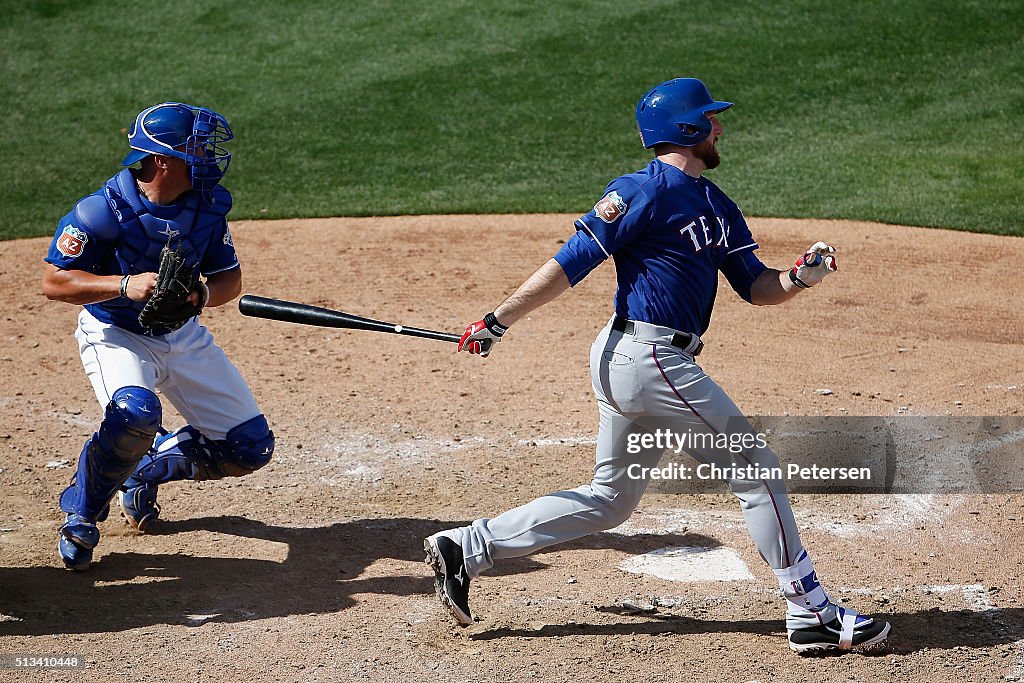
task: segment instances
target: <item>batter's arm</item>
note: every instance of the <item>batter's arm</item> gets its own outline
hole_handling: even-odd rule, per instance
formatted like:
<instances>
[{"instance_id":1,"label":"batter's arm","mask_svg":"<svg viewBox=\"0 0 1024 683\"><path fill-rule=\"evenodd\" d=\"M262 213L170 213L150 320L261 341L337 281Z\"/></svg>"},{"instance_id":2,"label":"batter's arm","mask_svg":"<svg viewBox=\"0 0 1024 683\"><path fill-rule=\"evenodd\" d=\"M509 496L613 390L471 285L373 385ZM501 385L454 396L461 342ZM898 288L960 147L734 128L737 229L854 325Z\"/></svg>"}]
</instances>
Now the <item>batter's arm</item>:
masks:
<instances>
[{"instance_id":1,"label":"batter's arm","mask_svg":"<svg viewBox=\"0 0 1024 683\"><path fill-rule=\"evenodd\" d=\"M786 272L767 268L755 279L750 288L750 302L756 305L773 305L783 303L793 297L798 291L812 287L838 268L834 254L836 249L824 242L819 241L814 244L797 261L795 266Z\"/></svg>"},{"instance_id":2,"label":"batter's arm","mask_svg":"<svg viewBox=\"0 0 1024 683\"><path fill-rule=\"evenodd\" d=\"M759 275L752 284L750 290L750 302L760 306L781 304L793 298L800 290L788 277L788 271L780 271L769 267Z\"/></svg>"},{"instance_id":3,"label":"batter's arm","mask_svg":"<svg viewBox=\"0 0 1024 683\"><path fill-rule=\"evenodd\" d=\"M48 262L44 267L41 288L42 293L49 299L79 305L101 302L119 297L122 279L121 275L98 275L84 271L71 269L62 269ZM127 297L135 301L143 301L150 298L156 282L156 273L142 273L130 276L126 290Z\"/></svg>"},{"instance_id":4,"label":"batter's arm","mask_svg":"<svg viewBox=\"0 0 1024 683\"><path fill-rule=\"evenodd\" d=\"M516 291L494 310L494 316L500 324L506 327L510 326L531 312L552 301L571 286L569 280L560 264L553 257L531 275Z\"/></svg>"}]
</instances>

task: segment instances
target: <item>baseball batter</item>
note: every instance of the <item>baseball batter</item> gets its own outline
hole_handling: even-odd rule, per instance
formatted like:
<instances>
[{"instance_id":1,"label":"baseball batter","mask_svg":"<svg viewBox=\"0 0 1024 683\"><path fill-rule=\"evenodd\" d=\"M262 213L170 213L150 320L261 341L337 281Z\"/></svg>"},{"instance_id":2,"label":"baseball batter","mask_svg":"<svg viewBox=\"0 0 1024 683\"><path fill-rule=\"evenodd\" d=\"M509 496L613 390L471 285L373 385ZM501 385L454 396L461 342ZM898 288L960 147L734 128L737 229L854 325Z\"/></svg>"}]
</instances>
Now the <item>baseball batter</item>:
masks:
<instances>
[{"instance_id":1,"label":"baseball batter","mask_svg":"<svg viewBox=\"0 0 1024 683\"><path fill-rule=\"evenodd\" d=\"M591 375L600 417L593 482L575 489L551 494L494 517L433 535L425 540L427 560L434 570L438 597L461 625L472 623L468 597L469 582L501 559L526 555L548 546L619 526L633 513L649 481L635 476L658 463L662 450L636 448L642 434L659 430L708 436L754 432L733 401L695 362L703 347L700 337L709 326L720 271L740 297L755 305L781 304L836 271L835 248L818 241L787 271L768 268L755 256L757 245L739 208L703 173L720 165L716 143L723 130L717 115L733 105L713 99L701 80L680 78L660 84L641 98L635 112L643 146L654 150L655 158L646 168L613 180L592 211L575 221L576 232L557 253L490 314L466 327L458 349L486 357L512 324L576 284L603 261L614 259L618 284L612 317L591 348ZM821 586L798 532L783 483L778 480L729 479L728 486L738 499L749 531L759 551L775 573L787 603L787 629L790 648L801 653L874 645L886 639L891 626L836 603ZM715 449L716 438L693 439L692 443L709 445L689 452L697 460L744 472L779 466L775 454L766 447L754 447L737 454Z\"/></svg>"},{"instance_id":2,"label":"baseball batter","mask_svg":"<svg viewBox=\"0 0 1024 683\"><path fill-rule=\"evenodd\" d=\"M47 256L41 289L48 298L83 306L75 332L83 364L104 414L98 429L86 442L70 485L59 498L66 519L59 531L59 553L68 569L88 569L100 536L97 524L107 517L112 497L119 492L121 509L130 525L143 532L158 517L157 490L161 483L184 479L202 480L245 475L267 464L274 450L274 438L244 379L196 318L204 307L224 305L241 291L241 272L225 217L233 204L230 193L219 184L231 158L223 145L234 137L224 117L208 109L169 101L143 110L127 135L131 151L122 162L123 169L92 194L80 200L59 223ZM152 305L141 317L146 302L167 296L163 254L172 248L179 258L176 276L187 283L179 301L168 310ZM163 429L158 388L189 423L170 434Z\"/></svg>"}]
</instances>

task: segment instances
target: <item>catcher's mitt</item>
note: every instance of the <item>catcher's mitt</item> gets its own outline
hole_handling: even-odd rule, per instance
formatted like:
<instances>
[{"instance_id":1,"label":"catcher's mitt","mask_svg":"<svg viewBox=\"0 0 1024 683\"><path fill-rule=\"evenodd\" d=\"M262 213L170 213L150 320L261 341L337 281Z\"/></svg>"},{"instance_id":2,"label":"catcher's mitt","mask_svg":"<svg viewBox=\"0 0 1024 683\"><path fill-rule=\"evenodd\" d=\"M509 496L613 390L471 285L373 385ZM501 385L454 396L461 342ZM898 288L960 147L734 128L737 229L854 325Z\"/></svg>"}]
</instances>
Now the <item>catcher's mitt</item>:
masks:
<instances>
[{"instance_id":1,"label":"catcher's mitt","mask_svg":"<svg viewBox=\"0 0 1024 683\"><path fill-rule=\"evenodd\" d=\"M205 298L201 293L199 305L194 305L185 299L202 283L197 283L193 269L187 264L182 249L172 249L169 243L162 248L156 285L151 296L138 316L139 324L148 329L161 328L178 329L190 319L200 313L205 302Z\"/></svg>"}]
</instances>

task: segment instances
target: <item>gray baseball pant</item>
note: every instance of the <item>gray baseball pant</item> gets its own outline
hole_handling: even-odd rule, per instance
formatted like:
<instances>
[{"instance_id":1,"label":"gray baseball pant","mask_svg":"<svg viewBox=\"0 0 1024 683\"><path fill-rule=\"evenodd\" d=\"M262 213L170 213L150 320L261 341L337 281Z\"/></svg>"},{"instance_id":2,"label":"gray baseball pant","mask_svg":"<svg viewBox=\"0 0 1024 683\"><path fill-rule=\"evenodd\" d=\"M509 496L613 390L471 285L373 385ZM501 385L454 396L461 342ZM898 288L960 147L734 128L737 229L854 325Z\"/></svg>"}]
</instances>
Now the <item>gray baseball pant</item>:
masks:
<instances>
[{"instance_id":1,"label":"gray baseball pant","mask_svg":"<svg viewBox=\"0 0 1024 683\"><path fill-rule=\"evenodd\" d=\"M671 344L675 329L637 322L631 335L612 330L610 323L600 332L591 349L591 374L600 414L594 475L591 484L547 495L490 519L478 519L468 526L446 532L462 546L467 574L472 578L489 569L496 560L527 555L546 547L619 526L631 516L648 484L648 477L636 477L638 467L655 468L664 449L636 448L639 434L665 428L677 434L720 434L754 430L727 394L695 363L692 354ZM803 549L784 485L779 479L727 479L728 487L739 500L747 527L762 557L775 570L793 566ZM748 449L739 455L711 447L687 451L699 462L723 466L752 464L758 467L780 467L776 455L766 447Z\"/></svg>"}]
</instances>

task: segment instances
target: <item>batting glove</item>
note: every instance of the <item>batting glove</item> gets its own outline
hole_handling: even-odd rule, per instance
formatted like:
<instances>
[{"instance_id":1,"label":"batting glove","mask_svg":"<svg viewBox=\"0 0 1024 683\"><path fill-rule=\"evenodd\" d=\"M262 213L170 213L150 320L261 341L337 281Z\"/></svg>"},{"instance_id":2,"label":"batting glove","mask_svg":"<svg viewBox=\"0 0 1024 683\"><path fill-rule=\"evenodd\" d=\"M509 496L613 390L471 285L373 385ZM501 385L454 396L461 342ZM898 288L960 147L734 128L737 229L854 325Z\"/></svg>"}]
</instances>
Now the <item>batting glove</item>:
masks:
<instances>
[{"instance_id":1,"label":"batting glove","mask_svg":"<svg viewBox=\"0 0 1024 683\"><path fill-rule=\"evenodd\" d=\"M477 354L484 358L489 355L494 343L498 342L506 331L507 327L501 325L495 317L493 312L486 314L483 319L467 326L459 342L458 351L466 350L471 354Z\"/></svg>"},{"instance_id":2,"label":"batting glove","mask_svg":"<svg viewBox=\"0 0 1024 683\"><path fill-rule=\"evenodd\" d=\"M789 278L798 288L809 288L820 282L831 272L835 272L838 268L834 254L837 250L824 242L819 241L812 245L809 250L798 259L795 266L789 271Z\"/></svg>"}]
</instances>

